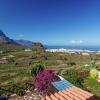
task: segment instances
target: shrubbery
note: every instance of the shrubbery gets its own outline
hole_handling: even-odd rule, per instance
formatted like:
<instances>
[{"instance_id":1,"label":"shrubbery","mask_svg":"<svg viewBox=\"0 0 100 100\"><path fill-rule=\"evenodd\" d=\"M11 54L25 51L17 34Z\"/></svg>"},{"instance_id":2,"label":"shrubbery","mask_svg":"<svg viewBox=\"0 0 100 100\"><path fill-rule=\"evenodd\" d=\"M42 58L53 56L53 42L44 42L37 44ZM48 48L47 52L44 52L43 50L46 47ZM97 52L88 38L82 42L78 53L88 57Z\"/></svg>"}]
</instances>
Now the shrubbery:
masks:
<instances>
[{"instance_id":1,"label":"shrubbery","mask_svg":"<svg viewBox=\"0 0 100 100\"><path fill-rule=\"evenodd\" d=\"M35 64L37 65L32 66L31 70L31 74L32 76L36 76L38 72L43 71L44 70L44 66L40 64Z\"/></svg>"},{"instance_id":2,"label":"shrubbery","mask_svg":"<svg viewBox=\"0 0 100 100\"><path fill-rule=\"evenodd\" d=\"M7 95L16 94L21 96L25 94L25 90L32 90L33 91L34 90L34 86L32 86L31 82L24 82L26 83L21 84L23 83L11 84L4 86L0 87L0 95L4 94Z\"/></svg>"},{"instance_id":3,"label":"shrubbery","mask_svg":"<svg viewBox=\"0 0 100 100\"><path fill-rule=\"evenodd\" d=\"M96 69L92 69L90 72L90 77L92 78L96 78L98 74L98 71Z\"/></svg>"},{"instance_id":4,"label":"shrubbery","mask_svg":"<svg viewBox=\"0 0 100 100\"><path fill-rule=\"evenodd\" d=\"M57 76L54 72L53 70L44 69L46 68L41 64L37 64L33 66L32 66L31 70L31 74L33 77L33 81L34 79L33 84L35 88L36 88L39 93L47 94L51 91L48 90L50 90L51 82L55 82L53 81L57 80L58 77Z\"/></svg>"},{"instance_id":5,"label":"shrubbery","mask_svg":"<svg viewBox=\"0 0 100 100\"><path fill-rule=\"evenodd\" d=\"M51 82L55 82L53 81L57 80L57 76L54 72L54 71L46 69L45 70L38 72L36 76L35 77L34 86L37 88L38 92L42 93L47 94L50 92L49 90L51 86Z\"/></svg>"},{"instance_id":6,"label":"shrubbery","mask_svg":"<svg viewBox=\"0 0 100 100\"><path fill-rule=\"evenodd\" d=\"M67 76L64 78L73 84L78 87L83 88L82 82L85 81L83 79L77 76L71 76L67 77Z\"/></svg>"}]
</instances>

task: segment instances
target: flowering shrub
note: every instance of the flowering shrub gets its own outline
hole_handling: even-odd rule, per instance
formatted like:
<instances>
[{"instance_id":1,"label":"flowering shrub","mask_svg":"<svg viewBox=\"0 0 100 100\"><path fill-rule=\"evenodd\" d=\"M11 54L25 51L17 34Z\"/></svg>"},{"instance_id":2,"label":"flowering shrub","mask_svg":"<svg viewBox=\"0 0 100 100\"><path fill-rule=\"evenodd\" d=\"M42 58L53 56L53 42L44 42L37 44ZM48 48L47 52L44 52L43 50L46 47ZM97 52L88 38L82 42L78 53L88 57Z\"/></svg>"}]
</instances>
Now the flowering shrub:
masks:
<instances>
[{"instance_id":1,"label":"flowering shrub","mask_svg":"<svg viewBox=\"0 0 100 100\"><path fill-rule=\"evenodd\" d=\"M98 71L95 69L91 69L90 74L91 79L92 78L96 78L98 74Z\"/></svg>"},{"instance_id":2,"label":"flowering shrub","mask_svg":"<svg viewBox=\"0 0 100 100\"><path fill-rule=\"evenodd\" d=\"M44 94L48 94L49 93L50 85L51 87L51 82L55 82L53 81L57 80L57 75L51 70L46 69L42 71L37 74L35 78L34 86L37 88L38 92L40 92Z\"/></svg>"}]
</instances>

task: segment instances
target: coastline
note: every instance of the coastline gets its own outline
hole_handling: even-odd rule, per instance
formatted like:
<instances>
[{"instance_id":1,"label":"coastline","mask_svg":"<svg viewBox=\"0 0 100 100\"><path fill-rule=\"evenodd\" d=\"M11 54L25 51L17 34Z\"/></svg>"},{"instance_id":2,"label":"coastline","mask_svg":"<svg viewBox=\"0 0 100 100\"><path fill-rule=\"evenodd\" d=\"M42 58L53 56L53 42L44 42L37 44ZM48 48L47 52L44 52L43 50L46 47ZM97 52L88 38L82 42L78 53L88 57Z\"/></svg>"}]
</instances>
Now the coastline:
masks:
<instances>
[{"instance_id":1,"label":"coastline","mask_svg":"<svg viewBox=\"0 0 100 100\"><path fill-rule=\"evenodd\" d=\"M69 46L65 46L61 45L63 46L50 45L45 45L43 46L47 49L64 49L68 50L81 51L88 51L99 52L100 50L100 46L76 46L78 45L74 46L69 45L71 46L67 45Z\"/></svg>"}]
</instances>

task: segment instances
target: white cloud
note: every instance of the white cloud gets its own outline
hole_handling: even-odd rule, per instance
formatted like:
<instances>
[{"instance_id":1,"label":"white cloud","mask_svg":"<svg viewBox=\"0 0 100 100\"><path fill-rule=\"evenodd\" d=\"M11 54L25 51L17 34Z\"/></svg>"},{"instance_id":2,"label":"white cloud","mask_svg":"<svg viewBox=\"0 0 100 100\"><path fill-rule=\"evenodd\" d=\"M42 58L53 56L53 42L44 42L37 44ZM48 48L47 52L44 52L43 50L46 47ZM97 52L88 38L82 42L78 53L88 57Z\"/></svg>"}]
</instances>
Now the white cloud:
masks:
<instances>
[{"instance_id":1,"label":"white cloud","mask_svg":"<svg viewBox=\"0 0 100 100\"><path fill-rule=\"evenodd\" d=\"M24 35L23 34L19 34L19 37L24 37Z\"/></svg>"},{"instance_id":2,"label":"white cloud","mask_svg":"<svg viewBox=\"0 0 100 100\"><path fill-rule=\"evenodd\" d=\"M82 44L84 42L81 40L71 40L70 43L73 44Z\"/></svg>"}]
</instances>

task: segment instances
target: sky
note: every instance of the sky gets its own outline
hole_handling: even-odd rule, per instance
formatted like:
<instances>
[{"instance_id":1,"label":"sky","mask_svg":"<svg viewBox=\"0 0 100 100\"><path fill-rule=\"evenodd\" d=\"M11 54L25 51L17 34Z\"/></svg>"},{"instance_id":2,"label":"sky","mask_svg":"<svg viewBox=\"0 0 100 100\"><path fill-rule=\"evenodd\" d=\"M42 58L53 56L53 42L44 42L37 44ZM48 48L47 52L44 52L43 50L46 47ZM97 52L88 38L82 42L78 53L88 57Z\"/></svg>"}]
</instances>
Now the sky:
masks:
<instances>
[{"instance_id":1,"label":"sky","mask_svg":"<svg viewBox=\"0 0 100 100\"><path fill-rule=\"evenodd\" d=\"M54 45L100 45L100 0L0 0L0 29L9 37L13 39L21 39L30 40L36 42L42 42L43 44Z\"/></svg>"}]
</instances>

